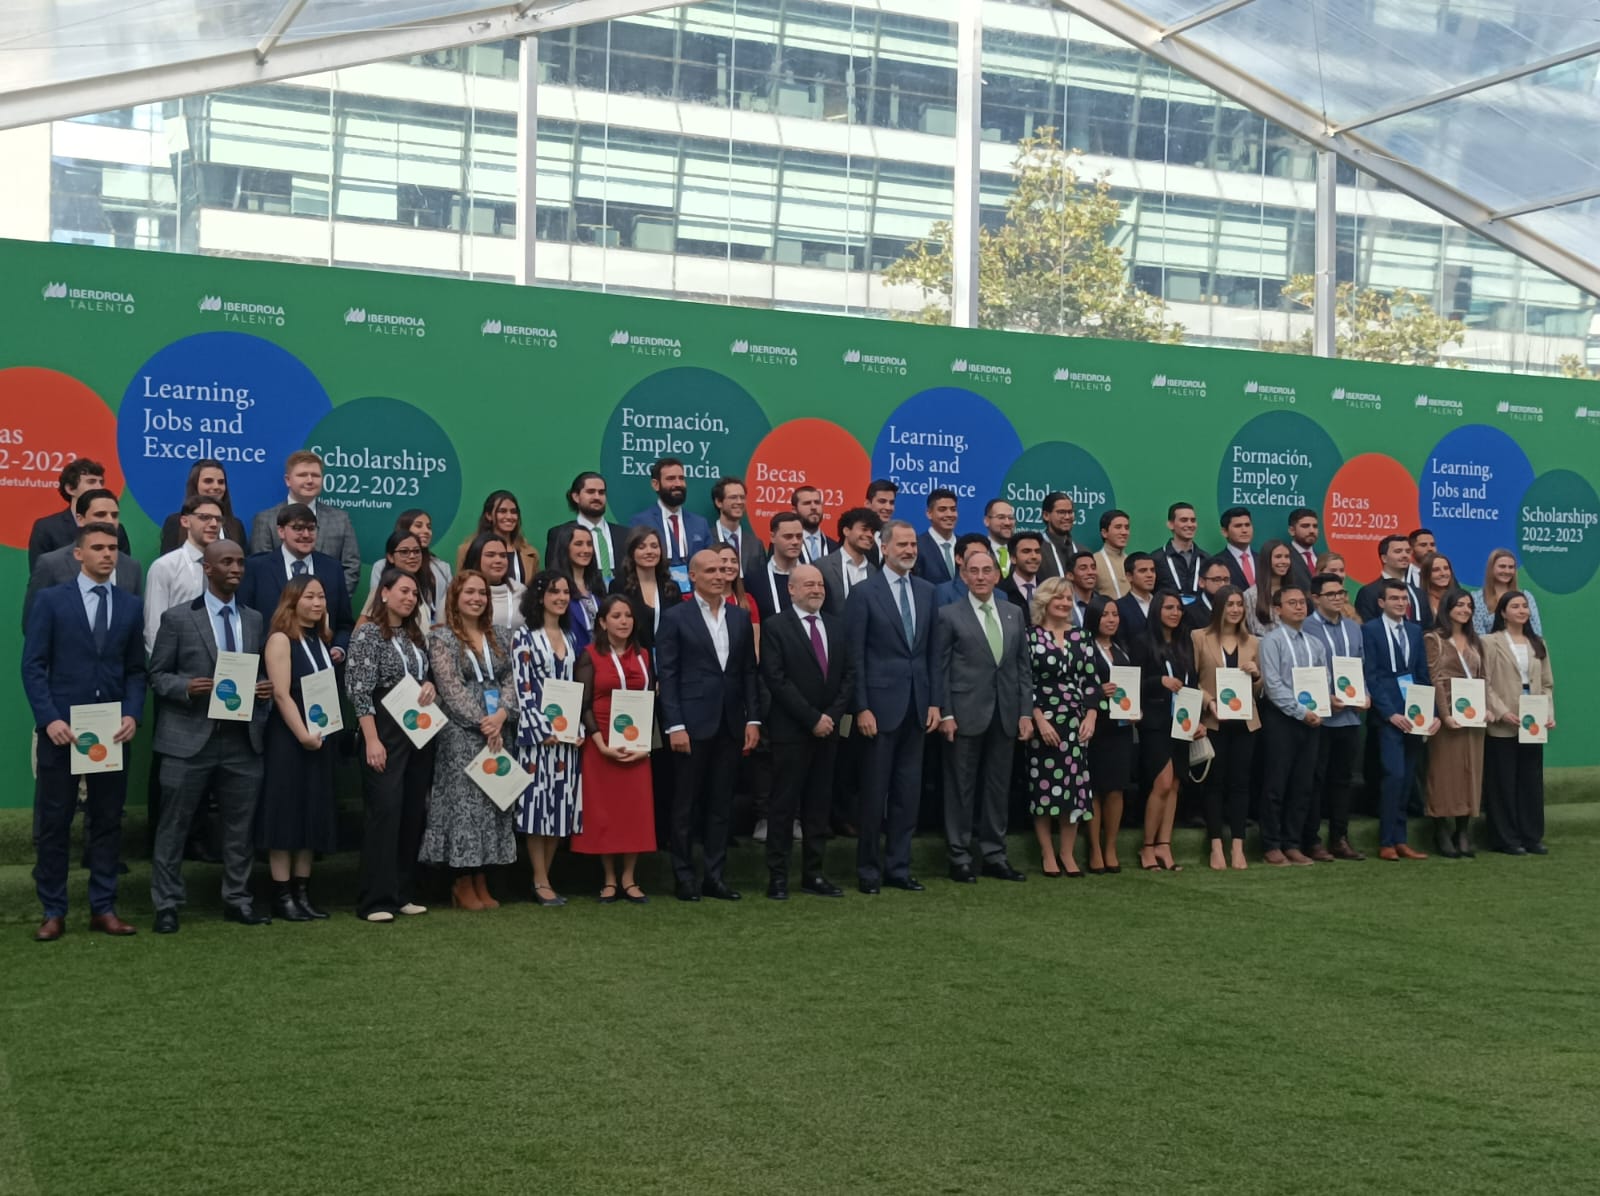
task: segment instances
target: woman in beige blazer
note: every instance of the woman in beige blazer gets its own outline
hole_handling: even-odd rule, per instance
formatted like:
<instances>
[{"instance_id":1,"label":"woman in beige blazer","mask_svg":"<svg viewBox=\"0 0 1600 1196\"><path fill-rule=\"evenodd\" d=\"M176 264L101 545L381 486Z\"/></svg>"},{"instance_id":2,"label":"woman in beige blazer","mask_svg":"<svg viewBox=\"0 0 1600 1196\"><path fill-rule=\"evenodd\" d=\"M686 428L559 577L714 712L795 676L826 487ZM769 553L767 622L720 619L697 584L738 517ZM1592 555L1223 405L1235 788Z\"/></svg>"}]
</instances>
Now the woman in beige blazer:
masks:
<instances>
[{"instance_id":1,"label":"woman in beige blazer","mask_svg":"<svg viewBox=\"0 0 1600 1196\"><path fill-rule=\"evenodd\" d=\"M1259 642L1246 625L1246 600L1240 589L1225 585L1213 597L1211 623L1192 632L1194 656L1203 698L1202 719L1215 752L1204 787L1204 802L1212 870L1226 870L1230 854L1233 869L1246 869L1244 848L1256 734L1261 729L1256 705L1263 690L1259 663ZM1216 672L1224 667L1241 669L1250 677L1249 720L1218 719L1218 705L1243 705L1245 695L1234 695L1231 702L1220 695ZM1225 854L1223 838L1224 810L1231 839L1231 851Z\"/></svg>"},{"instance_id":2,"label":"woman in beige blazer","mask_svg":"<svg viewBox=\"0 0 1600 1196\"><path fill-rule=\"evenodd\" d=\"M1488 715L1484 757L1484 812L1501 851L1509 855L1547 854L1544 842L1543 743L1519 743L1521 697L1525 695L1548 695L1550 700L1544 731L1555 728L1553 681L1547 645L1531 626L1531 606L1523 592L1511 590L1502 595L1494 613L1493 632L1483 639Z\"/></svg>"},{"instance_id":3,"label":"woman in beige blazer","mask_svg":"<svg viewBox=\"0 0 1600 1196\"><path fill-rule=\"evenodd\" d=\"M489 532L498 535L510 550L507 577L525 588L541 569L539 552L524 537L519 503L515 495L505 490L495 490L486 497L476 529L458 548L456 556L457 571L463 568L467 552L478 536Z\"/></svg>"}]
</instances>

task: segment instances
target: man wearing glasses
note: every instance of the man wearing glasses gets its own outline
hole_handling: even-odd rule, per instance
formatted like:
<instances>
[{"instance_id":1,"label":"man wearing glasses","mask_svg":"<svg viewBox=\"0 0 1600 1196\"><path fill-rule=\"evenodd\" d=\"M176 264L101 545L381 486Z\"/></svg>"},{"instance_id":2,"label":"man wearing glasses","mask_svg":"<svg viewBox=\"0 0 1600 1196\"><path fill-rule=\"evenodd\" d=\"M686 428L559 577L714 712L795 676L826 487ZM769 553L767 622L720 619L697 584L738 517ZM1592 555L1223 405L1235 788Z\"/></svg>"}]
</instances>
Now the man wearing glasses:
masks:
<instances>
[{"instance_id":1,"label":"man wearing glasses","mask_svg":"<svg viewBox=\"0 0 1600 1196\"><path fill-rule=\"evenodd\" d=\"M269 626L284 587L292 577L314 575L324 586L327 616L333 635L330 656L336 664L342 662L354 624L350 597L340 562L331 556L314 550L318 532L318 516L304 503L289 503L278 510L276 530L279 543L276 549L252 554L246 559L244 576L237 592L237 601L261 613Z\"/></svg>"},{"instance_id":2,"label":"man wearing glasses","mask_svg":"<svg viewBox=\"0 0 1600 1196\"><path fill-rule=\"evenodd\" d=\"M179 522L185 534L184 540L176 549L161 556L151 566L147 577L144 619L144 640L147 653L152 650L162 614L172 607L193 602L205 589L202 559L205 547L219 539L223 517L220 504L216 499L197 494L186 500L181 510Z\"/></svg>"},{"instance_id":3,"label":"man wearing glasses","mask_svg":"<svg viewBox=\"0 0 1600 1196\"><path fill-rule=\"evenodd\" d=\"M1318 573L1310 580L1315 610L1304 626L1306 633L1321 639L1325 647L1333 712L1323 721L1313 773L1312 805L1307 818L1306 842L1311 845L1312 859L1322 860L1325 853L1337 860L1361 861L1366 857L1347 842L1353 773L1360 740L1360 724L1370 699L1346 701L1335 681L1335 657L1355 657L1355 673L1363 673L1363 639L1360 628L1349 615L1348 597L1341 578L1332 573ZM1328 833L1325 849L1318 837L1321 809L1327 809Z\"/></svg>"}]
</instances>

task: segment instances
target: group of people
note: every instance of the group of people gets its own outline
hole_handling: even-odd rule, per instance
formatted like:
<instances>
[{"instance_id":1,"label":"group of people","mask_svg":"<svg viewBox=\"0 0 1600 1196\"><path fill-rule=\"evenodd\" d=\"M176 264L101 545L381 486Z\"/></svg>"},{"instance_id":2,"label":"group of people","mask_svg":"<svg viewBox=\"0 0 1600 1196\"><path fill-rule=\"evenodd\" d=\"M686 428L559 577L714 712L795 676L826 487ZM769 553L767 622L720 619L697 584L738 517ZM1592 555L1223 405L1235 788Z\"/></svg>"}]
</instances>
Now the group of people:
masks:
<instances>
[{"instance_id":1,"label":"group of people","mask_svg":"<svg viewBox=\"0 0 1600 1196\"><path fill-rule=\"evenodd\" d=\"M550 878L557 845L600 858L599 901L645 903L636 862L664 839L678 900L740 900L725 874L737 777L753 752L771 758L764 824L769 899L787 900L798 837L800 890L827 898L844 893L824 872L824 847L836 829L856 835L855 888L920 891L910 852L925 787L936 792L952 882L1026 879L1006 849L1013 792L1025 795L1046 878L1116 873L1125 796L1143 794L1142 869L1181 872L1171 841L1180 791L1200 788L1213 869L1244 868L1246 820L1254 813L1269 866L1362 859L1348 839L1351 792L1364 735L1385 860L1427 858L1407 843L1407 805L1420 771L1441 854L1473 855L1470 819L1484 807L1495 846L1511 854L1543 854L1542 747L1519 736L1523 695L1545 696L1545 730L1555 727L1549 651L1509 550L1491 553L1482 590L1467 592L1426 528L1378 544L1381 577L1352 594L1342 558L1319 551L1316 512L1291 511L1284 536L1255 547L1252 513L1238 506L1221 513L1222 549L1202 551L1194 507L1173 503L1163 547L1130 552L1131 517L1117 509L1100 515L1098 548L1079 545L1071 495L1045 497L1042 530L1019 530L1009 501L987 502L981 532L958 536L959 497L947 489L928 494L924 529L895 517L898 486L881 478L826 531L822 491L801 485L759 538L748 524L743 481L721 476L711 491L714 521L688 510L684 464L664 457L649 471L656 501L623 523L610 520L605 477L586 470L567 489L571 519L548 529L542 554L525 536L517 497L494 490L452 564L435 553L429 512L402 511L355 614L363 562L348 515L322 500L322 460L301 450L285 462L285 500L253 516L247 545L220 461L197 461L147 576L132 557L102 465L79 458L61 473L66 512L38 521L31 539L22 680L36 721L36 880L43 942L65 932L68 833L83 788L92 929L132 935L115 908L126 770L74 773L73 706L119 703L118 745L133 739L153 690L152 896L157 934L178 931L186 840L198 808L214 803L221 824L224 916L245 925L327 918L309 887L314 859L337 848L337 727L351 723L365 806L358 915L373 924L421 914L418 865L447 870L456 908L495 909L490 874L515 861L522 836L539 905L564 905ZM1447 696L1454 679L1484 681L1488 726L1477 728ZM247 718L232 680L216 683L235 653L259 659ZM515 761L510 802L471 774ZM1438 713L1417 722L1407 692L1437 685ZM1304 669L1322 670L1331 708L1304 700ZM257 899L251 876L257 853L266 853L273 897ZM1193 690L1200 709L1174 709Z\"/></svg>"}]
</instances>

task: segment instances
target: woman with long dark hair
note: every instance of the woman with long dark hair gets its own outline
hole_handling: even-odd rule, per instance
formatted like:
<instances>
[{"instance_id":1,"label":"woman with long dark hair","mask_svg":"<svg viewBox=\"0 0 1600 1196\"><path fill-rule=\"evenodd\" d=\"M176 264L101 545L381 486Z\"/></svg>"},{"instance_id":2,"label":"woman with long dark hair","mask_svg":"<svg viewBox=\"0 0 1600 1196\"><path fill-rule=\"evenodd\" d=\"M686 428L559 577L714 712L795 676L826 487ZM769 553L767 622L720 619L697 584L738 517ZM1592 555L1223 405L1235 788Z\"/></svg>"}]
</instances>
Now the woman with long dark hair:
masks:
<instances>
[{"instance_id":1,"label":"woman with long dark hair","mask_svg":"<svg viewBox=\"0 0 1600 1196\"><path fill-rule=\"evenodd\" d=\"M507 490L495 490L486 497L477 525L472 535L457 548L457 569L468 567L465 562L468 550L475 539L487 533L495 534L506 544L512 555L508 563L507 575L521 587L540 571L540 554L526 539L523 533L520 505L515 495Z\"/></svg>"},{"instance_id":2,"label":"woman with long dark hair","mask_svg":"<svg viewBox=\"0 0 1600 1196\"><path fill-rule=\"evenodd\" d=\"M1514 588L1501 594L1490 634L1483 639L1489 719L1484 758L1484 802L1487 819L1501 851L1512 856L1547 854L1544 842L1544 783L1542 743L1519 742L1521 696L1542 694L1550 699L1543 731L1553 730L1556 726L1550 654L1546 642L1532 625L1532 607L1526 594Z\"/></svg>"},{"instance_id":3,"label":"woman with long dark hair","mask_svg":"<svg viewBox=\"0 0 1600 1196\"><path fill-rule=\"evenodd\" d=\"M1228 584L1213 594L1211 623L1192 632L1191 642L1203 700L1203 721L1215 753L1204 787L1204 803L1211 870L1246 869L1245 840L1254 754L1261 723L1257 707L1263 687L1259 663L1259 642L1246 625L1247 604L1243 592ZM1240 669L1250 676L1250 720L1220 719L1218 712L1226 700L1216 678L1219 668ZM1231 843L1224 843L1224 813Z\"/></svg>"},{"instance_id":4,"label":"woman with long dark hair","mask_svg":"<svg viewBox=\"0 0 1600 1196\"><path fill-rule=\"evenodd\" d=\"M222 462L215 459L201 459L191 467L186 481L184 501L197 495L216 500L223 516L220 538L231 540L242 545L249 545L244 524L233 514L226 471ZM184 541L186 534L181 522L182 514L180 503L180 510L168 516L162 524L159 555L164 555L178 548Z\"/></svg>"},{"instance_id":5,"label":"woman with long dark hair","mask_svg":"<svg viewBox=\"0 0 1600 1196\"><path fill-rule=\"evenodd\" d=\"M1120 626L1120 610L1114 602L1087 605L1083 617L1083 627L1092 644L1096 682L1107 703L1097 720L1088 755L1090 777L1094 793L1091 822L1089 871L1092 875L1121 873L1116 838L1121 827L1125 792L1132 782L1135 764L1134 722L1113 717L1117 712L1110 702L1118 688L1111 680L1111 667L1137 667L1140 660L1116 639Z\"/></svg>"},{"instance_id":6,"label":"woman with long dark hair","mask_svg":"<svg viewBox=\"0 0 1600 1196\"><path fill-rule=\"evenodd\" d=\"M489 587L492 623L508 638L524 624L523 601L526 587L511 576L510 569L515 554L503 538L495 533L484 533L472 539L463 558L463 568L477 571L483 576Z\"/></svg>"},{"instance_id":7,"label":"woman with long dark hair","mask_svg":"<svg viewBox=\"0 0 1600 1196\"><path fill-rule=\"evenodd\" d=\"M397 516L392 533L410 533L415 536L421 549L416 569L412 570L418 581L421 598L431 610L437 609L447 589L452 576L451 568L445 560L431 553L433 530L431 516L424 509L414 508L403 511ZM389 562L385 559L373 562L370 572L369 589L376 586L382 571Z\"/></svg>"},{"instance_id":8,"label":"woman with long dark hair","mask_svg":"<svg viewBox=\"0 0 1600 1196\"><path fill-rule=\"evenodd\" d=\"M1452 691L1455 679L1485 679L1482 645L1473 624L1474 604L1470 593L1453 586L1438 600L1436 622L1423 638L1430 680L1436 691L1436 708L1442 725L1427 743L1426 814L1434 819L1437 850L1444 858L1474 857L1469 822L1479 811L1483 786L1484 728L1461 726L1461 711ZM1426 560L1437 562L1445 559L1433 553ZM1431 581L1431 572L1422 573L1425 586Z\"/></svg>"},{"instance_id":9,"label":"woman with long dark hair","mask_svg":"<svg viewBox=\"0 0 1600 1196\"><path fill-rule=\"evenodd\" d=\"M636 639L645 650L652 650L657 627L664 612L683 600L681 589L671 575L662 544L661 535L654 527L640 526L630 531L612 589L628 596L633 609Z\"/></svg>"},{"instance_id":10,"label":"woman with long dark hair","mask_svg":"<svg viewBox=\"0 0 1600 1196\"><path fill-rule=\"evenodd\" d=\"M1243 591L1246 610L1246 626L1253 636L1264 636L1278 621L1272 597L1287 581L1292 570L1293 552L1283 540L1272 539L1263 544L1257 555L1257 583Z\"/></svg>"},{"instance_id":11,"label":"woman with long dark hair","mask_svg":"<svg viewBox=\"0 0 1600 1196\"><path fill-rule=\"evenodd\" d=\"M1158 591L1149 610L1146 642L1147 656L1142 663L1140 746L1141 773L1146 789L1145 831L1139 859L1144 870L1182 871L1172 858L1171 839L1181 778L1188 772L1190 742L1170 736L1174 696L1180 688L1195 686L1197 681L1189 635L1183 633L1183 605L1180 595L1171 591ZM1205 724L1197 719L1194 732L1197 739L1206 736Z\"/></svg>"},{"instance_id":12,"label":"woman with long dark hair","mask_svg":"<svg viewBox=\"0 0 1600 1196\"><path fill-rule=\"evenodd\" d=\"M554 543L554 552L550 567L568 580L571 596L571 632L580 651L596 637L595 628L601 599L607 595L607 587L597 565L592 534L589 528L569 523L558 530Z\"/></svg>"}]
</instances>

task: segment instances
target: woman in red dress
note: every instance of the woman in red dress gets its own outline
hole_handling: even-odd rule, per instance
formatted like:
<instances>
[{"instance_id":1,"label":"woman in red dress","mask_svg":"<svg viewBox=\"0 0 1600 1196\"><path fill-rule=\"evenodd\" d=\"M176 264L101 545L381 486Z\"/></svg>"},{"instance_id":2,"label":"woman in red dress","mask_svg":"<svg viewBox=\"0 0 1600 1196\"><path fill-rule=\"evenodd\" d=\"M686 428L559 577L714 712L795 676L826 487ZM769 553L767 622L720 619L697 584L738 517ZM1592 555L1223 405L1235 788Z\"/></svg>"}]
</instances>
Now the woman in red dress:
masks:
<instances>
[{"instance_id":1,"label":"woman in red dress","mask_svg":"<svg viewBox=\"0 0 1600 1196\"><path fill-rule=\"evenodd\" d=\"M569 840L574 853L601 855L605 879L598 899L603 903L614 903L619 893L630 903L643 904L648 899L634 878L638 853L656 851L649 741L614 748L609 741L612 695L616 690L653 691L656 685L647 654L636 643L632 606L624 594L607 595L598 608L594 641L579 655L574 679L584 686L584 719L586 734L583 745L582 782L583 829ZM620 887L617 872L617 856L622 857Z\"/></svg>"}]
</instances>

